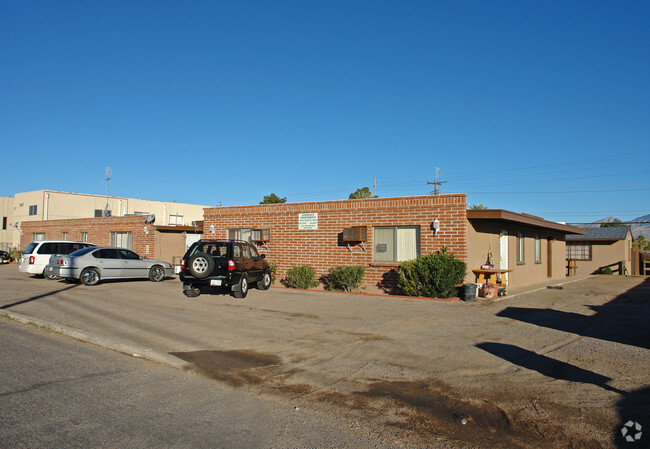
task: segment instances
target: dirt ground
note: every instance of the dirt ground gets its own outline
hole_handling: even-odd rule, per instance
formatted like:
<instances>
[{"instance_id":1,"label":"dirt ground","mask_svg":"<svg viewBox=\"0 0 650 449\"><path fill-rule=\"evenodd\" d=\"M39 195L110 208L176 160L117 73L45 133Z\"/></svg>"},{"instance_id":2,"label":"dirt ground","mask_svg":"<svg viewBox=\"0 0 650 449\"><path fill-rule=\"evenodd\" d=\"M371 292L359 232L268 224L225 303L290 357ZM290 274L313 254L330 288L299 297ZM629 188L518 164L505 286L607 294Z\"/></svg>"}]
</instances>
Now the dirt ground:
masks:
<instances>
[{"instance_id":1,"label":"dirt ground","mask_svg":"<svg viewBox=\"0 0 650 449\"><path fill-rule=\"evenodd\" d=\"M355 433L392 440L396 447L476 447L533 448L650 447L650 279L637 277L599 276L494 301L449 302L276 289L252 292L242 301L222 293L204 294L193 300L183 297L177 279L157 284L144 281L107 283L94 287L32 278L17 272L15 265L0 269L0 309L29 315L168 352L191 363L197 372L236 387L304 408L315 408L335 414ZM630 419L647 429L639 440L628 444L620 431Z\"/></svg>"}]
</instances>

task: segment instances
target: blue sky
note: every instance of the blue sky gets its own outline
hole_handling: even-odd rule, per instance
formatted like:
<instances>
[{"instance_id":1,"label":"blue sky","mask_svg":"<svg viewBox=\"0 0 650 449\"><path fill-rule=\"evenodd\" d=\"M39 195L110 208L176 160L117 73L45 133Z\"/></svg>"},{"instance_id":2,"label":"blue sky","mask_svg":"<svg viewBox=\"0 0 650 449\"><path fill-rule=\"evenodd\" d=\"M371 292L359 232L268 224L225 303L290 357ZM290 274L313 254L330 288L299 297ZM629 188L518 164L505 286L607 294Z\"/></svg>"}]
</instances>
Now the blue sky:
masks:
<instances>
[{"instance_id":1,"label":"blue sky","mask_svg":"<svg viewBox=\"0 0 650 449\"><path fill-rule=\"evenodd\" d=\"M0 179L0 196L40 189L106 194L105 167L111 167L110 195L211 205L256 204L272 191L290 202L346 199L356 188L376 185L380 197L428 194L439 167L443 193L468 193L468 203L538 215L553 221L589 222L611 215L627 220L650 213L650 1L446 1L193 1L37 2L4 2L0 10L0 146L4 171Z\"/></svg>"}]
</instances>

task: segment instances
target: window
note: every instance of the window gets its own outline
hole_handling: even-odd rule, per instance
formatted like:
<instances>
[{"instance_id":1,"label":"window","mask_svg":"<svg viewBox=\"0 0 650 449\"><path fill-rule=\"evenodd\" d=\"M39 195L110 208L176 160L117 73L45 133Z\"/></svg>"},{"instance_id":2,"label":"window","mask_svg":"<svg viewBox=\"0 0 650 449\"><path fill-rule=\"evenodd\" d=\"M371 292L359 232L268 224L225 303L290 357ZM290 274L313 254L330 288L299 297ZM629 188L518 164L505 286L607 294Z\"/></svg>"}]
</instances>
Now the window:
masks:
<instances>
[{"instance_id":1,"label":"window","mask_svg":"<svg viewBox=\"0 0 650 449\"><path fill-rule=\"evenodd\" d=\"M108 209L95 209L94 214L96 218L99 217L111 217L112 215L112 211Z\"/></svg>"},{"instance_id":2,"label":"window","mask_svg":"<svg viewBox=\"0 0 650 449\"><path fill-rule=\"evenodd\" d=\"M134 260L140 260L140 256L132 251L124 249L120 249L118 252L120 256L121 259Z\"/></svg>"},{"instance_id":3,"label":"window","mask_svg":"<svg viewBox=\"0 0 650 449\"><path fill-rule=\"evenodd\" d=\"M45 240L45 233L33 233L32 236L32 241L38 241Z\"/></svg>"},{"instance_id":4,"label":"window","mask_svg":"<svg viewBox=\"0 0 650 449\"><path fill-rule=\"evenodd\" d=\"M81 232L80 235L80 241L86 242L88 241L88 237L87 232Z\"/></svg>"},{"instance_id":5,"label":"window","mask_svg":"<svg viewBox=\"0 0 650 449\"><path fill-rule=\"evenodd\" d=\"M32 205L30 206L29 207L29 214L30 216L35 215L37 215L37 205Z\"/></svg>"},{"instance_id":6,"label":"window","mask_svg":"<svg viewBox=\"0 0 650 449\"><path fill-rule=\"evenodd\" d=\"M184 223L184 219L183 215L174 215L170 214L169 219L169 224L172 225L183 225Z\"/></svg>"},{"instance_id":7,"label":"window","mask_svg":"<svg viewBox=\"0 0 650 449\"><path fill-rule=\"evenodd\" d=\"M106 248L93 252L95 253L91 254L96 258L101 259L117 259L119 258L118 253L116 249Z\"/></svg>"},{"instance_id":8,"label":"window","mask_svg":"<svg viewBox=\"0 0 650 449\"><path fill-rule=\"evenodd\" d=\"M403 226L399 227L374 227L374 261L379 262L401 262L414 259L419 255L420 239L420 230L419 226Z\"/></svg>"},{"instance_id":9,"label":"window","mask_svg":"<svg viewBox=\"0 0 650 449\"><path fill-rule=\"evenodd\" d=\"M583 260L592 260L592 247L591 243L587 242L566 242L566 259Z\"/></svg>"},{"instance_id":10,"label":"window","mask_svg":"<svg viewBox=\"0 0 650 449\"><path fill-rule=\"evenodd\" d=\"M540 263L542 262L541 257L541 240L540 236L535 236L534 257L535 263Z\"/></svg>"},{"instance_id":11,"label":"window","mask_svg":"<svg viewBox=\"0 0 650 449\"><path fill-rule=\"evenodd\" d=\"M228 229L228 240L241 240L251 242L251 228L242 228L240 229Z\"/></svg>"},{"instance_id":12,"label":"window","mask_svg":"<svg viewBox=\"0 0 650 449\"><path fill-rule=\"evenodd\" d=\"M7 228L7 217L3 217L2 226L2 230L6 230Z\"/></svg>"},{"instance_id":13,"label":"window","mask_svg":"<svg viewBox=\"0 0 650 449\"><path fill-rule=\"evenodd\" d=\"M132 247L132 232L110 232L110 238L111 246L129 249L133 248Z\"/></svg>"},{"instance_id":14,"label":"window","mask_svg":"<svg viewBox=\"0 0 650 449\"><path fill-rule=\"evenodd\" d=\"M68 240L68 232L62 232L62 238L60 239L64 240Z\"/></svg>"},{"instance_id":15,"label":"window","mask_svg":"<svg viewBox=\"0 0 650 449\"><path fill-rule=\"evenodd\" d=\"M525 263L524 252L524 238L523 234L519 233L518 233L516 237L516 260L517 264L523 264Z\"/></svg>"}]
</instances>

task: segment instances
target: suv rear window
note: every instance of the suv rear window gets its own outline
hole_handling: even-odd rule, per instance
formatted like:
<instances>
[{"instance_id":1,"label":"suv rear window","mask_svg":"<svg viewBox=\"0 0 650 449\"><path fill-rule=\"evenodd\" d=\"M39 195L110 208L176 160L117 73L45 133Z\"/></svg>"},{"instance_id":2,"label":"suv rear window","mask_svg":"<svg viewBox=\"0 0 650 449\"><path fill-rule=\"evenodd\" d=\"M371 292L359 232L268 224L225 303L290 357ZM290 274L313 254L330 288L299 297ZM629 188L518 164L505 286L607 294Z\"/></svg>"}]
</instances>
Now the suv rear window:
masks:
<instances>
[{"instance_id":1,"label":"suv rear window","mask_svg":"<svg viewBox=\"0 0 650 449\"><path fill-rule=\"evenodd\" d=\"M226 258L228 251L228 242L200 242L195 248L191 255L192 255L198 252L202 252L210 255L215 258L221 257Z\"/></svg>"}]
</instances>

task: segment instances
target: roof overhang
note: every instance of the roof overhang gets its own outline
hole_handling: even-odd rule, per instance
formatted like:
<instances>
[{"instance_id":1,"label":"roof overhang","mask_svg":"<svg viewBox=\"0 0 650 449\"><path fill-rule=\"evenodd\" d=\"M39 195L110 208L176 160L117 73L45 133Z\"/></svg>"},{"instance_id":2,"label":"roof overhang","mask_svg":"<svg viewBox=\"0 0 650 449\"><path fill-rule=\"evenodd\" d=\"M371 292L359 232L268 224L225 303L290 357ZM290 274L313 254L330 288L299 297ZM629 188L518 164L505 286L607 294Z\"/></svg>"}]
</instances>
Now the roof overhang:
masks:
<instances>
[{"instance_id":1,"label":"roof overhang","mask_svg":"<svg viewBox=\"0 0 650 449\"><path fill-rule=\"evenodd\" d=\"M466 211L468 220L482 220L503 221L540 228L551 230L567 234L584 234L587 232L583 229L575 226L545 220L540 217L528 214L518 213L500 209L471 209Z\"/></svg>"},{"instance_id":2,"label":"roof overhang","mask_svg":"<svg viewBox=\"0 0 650 449\"><path fill-rule=\"evenodd\" d=\"M161 232L202 232L202 227L195 226L177 225L154 225L155 229Z\"/></svg>"}]
</instances>

